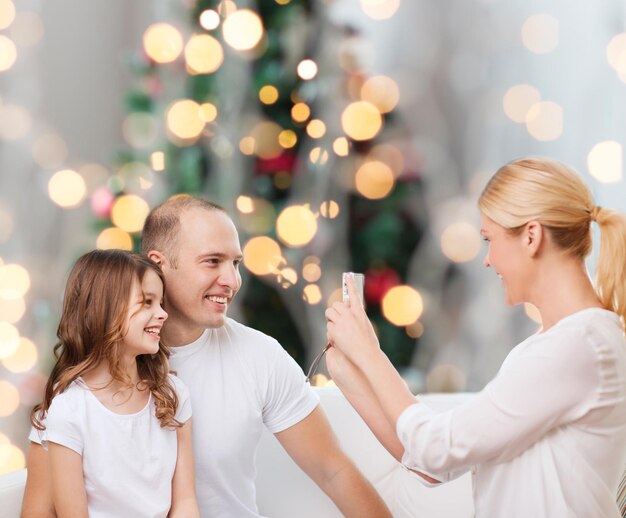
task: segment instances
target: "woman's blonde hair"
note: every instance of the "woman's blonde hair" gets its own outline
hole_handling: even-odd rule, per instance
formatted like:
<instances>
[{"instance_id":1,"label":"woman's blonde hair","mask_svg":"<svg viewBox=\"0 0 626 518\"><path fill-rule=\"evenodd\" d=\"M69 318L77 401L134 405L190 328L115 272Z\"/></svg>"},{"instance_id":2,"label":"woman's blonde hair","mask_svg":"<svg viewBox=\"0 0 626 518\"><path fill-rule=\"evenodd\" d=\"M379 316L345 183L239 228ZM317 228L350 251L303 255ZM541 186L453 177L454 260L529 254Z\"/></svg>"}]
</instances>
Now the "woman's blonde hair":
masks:
<instances>
[{"instance_id":1,"label":"woman's blonde hair","mask_svg":"<svg viewBox=\"0 0 626 518\"><path fill-rule=\"evenodd\" d=\"M158 265L149 259L134 253L121 250L95 250L80 257L71 272L66 285L62 314L57 333L59 341L54 348L56 362L46 386L44 400L34 408L31 414L31 423L39 430L45 429L44 421L53 398L66 390L75 379L97 366L102 361L107 361L113 379L130 388L134 386L122 367L121 360L131 292L134 282L141 283L147 270L156 273L164 284L163 274ZM169 350L161 342L156 353L137 356L137 367L139 376L143 384L148 387L153 397L157 417L162 427L177 427L181 425L175 418L179 398L169 377Z\"/></svg>"},{"instance_id":2,"label":"woman's blonde hair","mask_svg":"<svg viewBox=\"0 0 626 518\"><path fill-rule=\"evenodd\" d=\"M592 249L591 222L595 221L600 227L600 248L596 276L596 291L602 305L620 315L623 327L626 320L626 223L626 215L617 211L605 209L595 206L590 190L576 172L564 164L544 158L521 158L513 161L500 168L487 184L479 199L479 207L484 215L513 233L520 232L529 221L537 221L548 230L556 245L569 252L575 257L584 260Z\"/></svg>"}]
</instances>

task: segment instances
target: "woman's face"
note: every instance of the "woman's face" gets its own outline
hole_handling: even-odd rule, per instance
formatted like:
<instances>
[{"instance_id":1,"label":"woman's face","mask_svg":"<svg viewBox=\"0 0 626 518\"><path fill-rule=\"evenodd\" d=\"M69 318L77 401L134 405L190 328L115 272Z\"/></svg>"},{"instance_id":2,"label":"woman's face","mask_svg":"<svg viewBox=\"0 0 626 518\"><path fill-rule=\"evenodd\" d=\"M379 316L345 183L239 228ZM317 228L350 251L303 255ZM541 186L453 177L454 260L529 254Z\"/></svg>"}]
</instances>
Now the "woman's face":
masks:
<instances>
[{"instance_id":1,"label":"woman's face","mask_svg":"<svg viewBox=\"0 0 626 518\"><path fill-rule=\"evenodd\" d=\"M524 232L516 235L511 233L483 214L481 214L481 234L488 245L488 250L483 262L484 267L493 267L503 284L505 292L505 299L508 304L514 305L528 301L529 289L532 283L531 273L528 261L528 253L523 241L527 238Z\"/></svg>"}]
</instances>

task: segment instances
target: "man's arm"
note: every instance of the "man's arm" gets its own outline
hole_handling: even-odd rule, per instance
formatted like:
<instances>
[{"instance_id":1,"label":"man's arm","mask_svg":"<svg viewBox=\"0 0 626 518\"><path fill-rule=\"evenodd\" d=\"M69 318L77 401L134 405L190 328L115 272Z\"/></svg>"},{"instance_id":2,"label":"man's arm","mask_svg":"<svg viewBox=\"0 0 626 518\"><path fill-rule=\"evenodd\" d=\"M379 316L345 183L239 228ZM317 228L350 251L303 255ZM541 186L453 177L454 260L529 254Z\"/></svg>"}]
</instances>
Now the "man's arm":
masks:
<instances>
[{"instance_id":1,"label":"man's arm","mask_svg":"<svg viewBox=\"0 0 626 518\"><path fill-rule=\"evenodd\" d=\"M353 463L340 448L337 440L322 409L318 406L304 419L287 429L274 434L291 457L335 503L344 516L351 517L367 518L392 517L384 502L370 483L366 480Z\"/></svg>"},{"instance_id":2,"label":"man's arm","mask_svg":"<svg viewBox=\"0 0 626 518\"><path fill-rule=\"evenodd\" d=\"M54 507L48 453L40 444L30 442L27 455L27 477L21 512L21 518L56 518L55 508Z\"/></svg>"}]
</instances>

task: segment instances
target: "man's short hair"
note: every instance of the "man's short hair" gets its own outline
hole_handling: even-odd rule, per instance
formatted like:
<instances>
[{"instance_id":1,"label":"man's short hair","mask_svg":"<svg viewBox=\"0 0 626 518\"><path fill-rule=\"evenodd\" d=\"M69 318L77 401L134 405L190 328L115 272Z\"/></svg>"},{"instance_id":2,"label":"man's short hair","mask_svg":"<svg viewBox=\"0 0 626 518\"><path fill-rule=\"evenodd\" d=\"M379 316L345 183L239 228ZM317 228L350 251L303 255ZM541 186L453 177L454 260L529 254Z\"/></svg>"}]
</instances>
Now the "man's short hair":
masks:
<instances>
[{"instance_id":1,"label":"man's short hair","mask_svg":"<svg viewBox=\"0 0 626 518\"><path fill-rule=\"evenodd\" d=\"M164 254L175 269L178 252L178 239L180 228L180 218L182 213L189 209L196 208L204 209L208 211L219 211L227 214L226 210L218 204L190 195L183 194L172 197L165 202L151 210L144 224L141 240L141 252L145 255L154 250Z\"/></svg>"}]
</instances>

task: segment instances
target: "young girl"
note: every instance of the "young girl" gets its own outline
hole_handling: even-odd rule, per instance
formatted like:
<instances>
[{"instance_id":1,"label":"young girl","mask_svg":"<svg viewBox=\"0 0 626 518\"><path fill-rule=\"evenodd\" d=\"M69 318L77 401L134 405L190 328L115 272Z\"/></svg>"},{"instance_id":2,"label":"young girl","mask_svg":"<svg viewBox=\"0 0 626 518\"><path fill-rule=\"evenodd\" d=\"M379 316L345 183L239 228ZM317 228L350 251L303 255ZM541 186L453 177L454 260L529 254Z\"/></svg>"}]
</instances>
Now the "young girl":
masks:
<instances>
[{"instance_id":1,"label":"young girl","mask_svg":"<svg viewBox=\"0 0 626 518\"><path fill-rule=\"evenodd\" d=\"M55 352L57 360L47 384L44 401L34 408L31 418L34 426L30 439L48 448L54 505L58 517L131 517L199 516L195 499L191 439L191 408L187 390L177 378L168 374L168 351L159 341L159 334L167 315L161 307L164 285L162 272L155 263L134 253L116 250L88 252L78 260L68 279Z\"/></svg>"},{"instance_id":2,"label":"young girl","mask_svg":"<svg viewBox=\"0 0 626 518\"><path fill-rule=\"evenodd\" d=\"M508 304L532 303L541 311L542 329L511 350L495 379L468 403L445 413L436 413L415 399L377 344L377 339L361 306L336 303L327 312L329 338L335 346L329 351L328 366L336 382L388 450L407 466L431 482L445 481L472 469L476 517L619 517L615 496L626 461L626 342L624 335L626 309L626 216L596 206L587 187L574 171L559 163L541 159L520 159L503 166L488 183L480 198L481 232L489 246L483 265L493 268L502 281ZM591 223L599 225L601 242L595 290L586 272L584 260L592 249ZM351 300L356 300L354 285L350 282Z\"/></svg>"}]
</instances>

